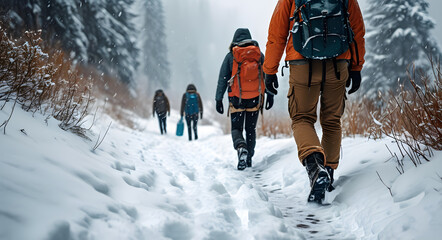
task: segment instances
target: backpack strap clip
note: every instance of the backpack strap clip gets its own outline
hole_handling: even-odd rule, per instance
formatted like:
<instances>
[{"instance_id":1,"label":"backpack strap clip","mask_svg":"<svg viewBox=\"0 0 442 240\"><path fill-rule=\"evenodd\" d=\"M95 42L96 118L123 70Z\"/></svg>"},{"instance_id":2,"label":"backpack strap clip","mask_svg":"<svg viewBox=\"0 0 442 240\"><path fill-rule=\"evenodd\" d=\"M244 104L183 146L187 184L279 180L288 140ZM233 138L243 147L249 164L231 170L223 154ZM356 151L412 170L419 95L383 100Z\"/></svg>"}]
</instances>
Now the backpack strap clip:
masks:
<instances>
[{"instance_id":1,"label":"backpack strap clip","mask_svg":"<svg viewBox=\"0 0 442 240\"><path fill-rule=\"evenodd\" d=\"M283 67L282 65L281 72L281 76L284 77L284 68L289 68L288 61L285 61L285 65Z\"/></svg>"}]
</instances>

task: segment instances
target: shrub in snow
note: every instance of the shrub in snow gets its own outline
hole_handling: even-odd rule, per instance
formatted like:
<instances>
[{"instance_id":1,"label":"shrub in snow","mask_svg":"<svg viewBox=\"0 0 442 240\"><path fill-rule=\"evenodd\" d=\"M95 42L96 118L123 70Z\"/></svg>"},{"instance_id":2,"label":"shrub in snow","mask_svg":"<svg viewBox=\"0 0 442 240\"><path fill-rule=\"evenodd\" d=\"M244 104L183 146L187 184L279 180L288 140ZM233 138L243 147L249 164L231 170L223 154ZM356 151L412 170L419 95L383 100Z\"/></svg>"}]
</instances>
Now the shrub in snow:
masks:
<instances>
[{"instance_id":1,"label":"shrub in snow","mask_svg":"<svg viewBox=\"0 0 442 240\"><path fill-rule=\"evenodd\" d=\"M432 150L442 150L442 77L440 62L436 62L430 58L429 64L432 70L432 78L425 72L414 69L408 73L408 84L412 86L412 89L406 89L402 84L397 92L389 91L387 96L379 95L378 100L369 99L365 98L348 103L343 119L343 134L347 136L359 134L377 139L386 136L391 138L396 142L400 152L394 155L401 168L403 159L407 157L412 160L415 165L420 164L423 159L428 161L432 154ZM403 168L399 169L403 172Z\"/></svg>"},{"instance_id":2,"label":"shrub in snow","mask_svg":"<svg viewBox=\"0 0 442 240\"><path fill-rule=\"evenodd\" d=\"M42 42L41 35L41 31L31 31L25 32L24 37L17 40L13 40L9 38L4 28L0 26L0 101L3 101L2 109L8 101L14 101L14 108L16 104L21 105L24 110L34 112L39 111L43 114L52 116L61 121L60 127L66 130L72 130L81 131L82 121L89 111L93 98L91 94L92 86L92 81L90 77L84 77L78 68L64 58L63 53L59 50L54 50L52 55L44 53L41 47ZM7 120L2 125L6 130Z\"/></svg>"}]
</instances>

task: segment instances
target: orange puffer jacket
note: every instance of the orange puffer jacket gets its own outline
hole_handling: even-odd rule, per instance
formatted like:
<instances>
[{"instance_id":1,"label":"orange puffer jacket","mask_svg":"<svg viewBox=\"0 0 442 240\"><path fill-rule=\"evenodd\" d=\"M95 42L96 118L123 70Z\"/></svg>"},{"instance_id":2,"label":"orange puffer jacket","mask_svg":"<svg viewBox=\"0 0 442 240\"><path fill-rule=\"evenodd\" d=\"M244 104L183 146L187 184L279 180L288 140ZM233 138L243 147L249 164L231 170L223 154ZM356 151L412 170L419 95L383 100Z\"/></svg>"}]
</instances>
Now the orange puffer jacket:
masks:
<instances>
[{"instance_id":1,"label":"orange puffer jacket","mask_svg":"<svg viewBox=\"0 0 442 240\"><path fill-rule=\"evenodd\" d=\"M292 42L292 34L289 34L293 26L294 22L289 20L295 10L295 0L279 0L275 9L270 23L266 48L265 59L263 69L266 74L276 74L278 71L279 64L285 48L286 50L286 61L304 59L304 57L294 49ZM357 0L349 0L348 8L350 24L355 35L354 40L356 44L353 42L350 46L351 49L337 57L337 59L353 59L352 64L352 71L361 71L364 62L365 48L365 41L364 37L365 33L365 28L363 18ZM356 51L356 45L358 50ZM351 56L353 52L353 57Z\"/></svg>"}]
</instances>

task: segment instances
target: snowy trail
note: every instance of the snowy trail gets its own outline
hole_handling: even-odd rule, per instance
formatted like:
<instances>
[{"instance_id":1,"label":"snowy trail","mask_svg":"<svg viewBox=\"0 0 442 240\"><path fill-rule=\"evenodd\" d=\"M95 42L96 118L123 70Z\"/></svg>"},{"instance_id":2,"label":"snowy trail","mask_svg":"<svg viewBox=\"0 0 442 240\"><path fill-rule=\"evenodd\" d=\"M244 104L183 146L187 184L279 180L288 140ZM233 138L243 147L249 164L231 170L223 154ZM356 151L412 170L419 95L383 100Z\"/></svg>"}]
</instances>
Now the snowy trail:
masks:
<instances>
[{"instance_id":1,"label":"snowy trail","mask_svg":"<svg viewBox=\"0 0 442 240\"><path fill-rule=\"evenodd\" d=\"M267 155L255 157L254 167L242 172L236 170L236 156L231 146L229 136L215 137L203 138L198 141L190 142L184 142L180 139L173 137L151 149L153 159L164 158L162 167L172 172L182 172L171 183L182 190L181 198L187 198L192 202L196 202L200 210L192 213L194 219L212 210L219 211L223 214L212 216L210 222L218 223L229 222L229 234L245 236L251 239L258 237L243 231L252 228L248 214L254 211L254 207L259 204L271 209L270 213L280 224L278 235L283 238L296 236L307 239L357 239L339 220L339 208L332 205L324 207L313 204L306 204L307 191L285 191L283 184L284 179L280 179L284 163L280 163L282 157L289 155L293 156L296 151L295 145L288 143L286 148L281 148L278 152ZM308 185L308 180L303 169L296 168L296 179L290 184L302 186ZM208 233L210 235L222 234L218 231ZM297 159L293 159L292 165L298 165ZM207 201L208 196L214 195L213 200ZM259 199L250 197L260 195Z\"/></svg>"},{"instance_id":2,"label":"snowy trail","mask_svg":"<svg viewBox=\"0 0 442 240\"><path fill-rule=\"evenodd\" d=\"M258 139L252 168L241 171L236 170L237 158L232 146L230 135L224 135L218 125L199 125L199 141L187 142L187 136L177 137L173 134L178 117L175 112L169 120L169 134L165 136L158 133L156 119L139 119L138 124L148 130L136 131L114 123L102 145L95 151L90 151L99 133L105 131L110 119L104 116L94 129L93 141L88 141L59 129L57 121L50 119L46 126L43 116L33 116L17 108L6 135L0 136L2 154L0 161L0 239L16 240L31 239L57 240L112 239L175 239L215 239L385 239L432 239L442 233L439 227L442 223L442 185L438 176L442 175L442 161L433 161L402 175L398 175L393 161L387 161L390 155L385 146L394 147L389 140L371 141L360 138L343 140L344 157L335 177L337 189L326 195L326 207L306 203L309 185L305 170L298 161L296 146L292 138L274 140L266 138ZM376 171L393 190L393 198L379 180ZM9 111L0 111L0 117L6 118ZM435 159L441 159L441 152L436 152Z\"/></svg>"},{"instance_id":3,"label":"snowy trail","mask_svg":"<svg viewBox=\"0 0 442 240\"><path fill-rule=\"evenodd\" d=\"M287 191L279 184L275 184L275 176L269 168L269 164L277 164L281 157L291 152L296 152L296 149L286 149L282 153L271 155L265 158L264 163L257 166L249 176L249 180L253 182L264 190L268 194L269 200L272 203L282 212L282 217L285 225L297 230L303 239L356 239L357 237L351 233L351 229L347 228L340 223L339 216L339 207L331 205L320 206L316 204L306 204L306 192L298 193L294 191ZM307 176L301 177L306 172L300 171L300 178L295 180L294 184L298 184L304 186L308 183ZM293 164L299 164L295 159Z\"/></svg>"}]
</instances>

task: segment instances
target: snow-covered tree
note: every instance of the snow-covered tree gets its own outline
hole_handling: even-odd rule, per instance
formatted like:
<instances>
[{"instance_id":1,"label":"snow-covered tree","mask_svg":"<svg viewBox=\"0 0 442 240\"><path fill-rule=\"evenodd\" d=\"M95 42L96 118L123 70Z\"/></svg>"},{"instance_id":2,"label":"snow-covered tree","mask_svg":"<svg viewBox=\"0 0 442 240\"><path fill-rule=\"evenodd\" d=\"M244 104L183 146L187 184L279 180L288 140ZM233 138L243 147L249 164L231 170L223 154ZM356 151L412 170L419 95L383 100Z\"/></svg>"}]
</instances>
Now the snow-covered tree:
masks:
<instances>
[{"instance_id":1,"label":"snow-covered tree","mask_svg":"<svg viewBox=\"0 0 442 240\"><path fill-rule=\"evenodd\" d=\"M370 0L366 18L366 26L367 30L366 39L366 65L364 66L362 88L360 92L368 97L372 98L377 95L378 90L385 92L389 90L395 90L399 85L406 82L407 76L406 70L414 63L416 68L425 71L429 69L428 54L434 57L440 57L441 55L436 43L430 34L430 30L434 28L435 22L429 17L428 10L428 3L424 0Z\"/></svg>"},{"instance_id":2,"label":"snow-covered tree","mask_svg":"<svg viewBox=\"0 0 442 240\"><path fill-rule=\"evenodd\" d=\"M134 42L135 36L135 28L132 22L133 15L127 11L130 7L134 0L83 0L84 4L81 6L84 24L84 30L89 42L87 50L88 54L88 62L93 63L106 73L119 76L122 81L130 84L133 80L133 75L137 66L137 58L138 52Z\"/></svg>"},{"instance_id":3,"label":"snow-covered tree","mask_svg":"<svg viewBox=\"0 0 442 240\"><path fill-rule=\"evenodd\" d=\"M142 62L144 73L147 77L149 89L152 89L160 87L165 88L169 87L170 73L169 63L167 59L167 50L165 28L162 0L143 0L143 5L144 25L142 26L143 30L141 34L143 60Z\"/></svg>"},{"instance_id":4,"label":"snow-covered tree","mask_svg":"<svg viewBox=\"0 0 442 240\"><path fill-rule=\"evenodd\" d=\"M200 67L199 52L194 46L188 46L187 49L187 59L186 63L183 63L186 68L186 76L189 78L188 81L194 84L195 84L198 89L204 89L205 87L205 82L203 76L203 74Z\"/></svg>"},{"instance_id":5,"label":"snow-covered tree","mask_svg":"<svg viewBox=\"0 0 442 240\"><path fill-rule=\"evenodd\" d=\"M137 63L137 51L133 42L135 30L131 21L134 16L127 11L130 7L134 0L65 0L61 1L55 0L2 0L0 4L0 12L6 17L11 29L20 34L23 30L42 29L44 38L49 45L60 45L69 52L72 58L83 64L92 64L105 73L116 76L125 83L131 83Z\"/></svg>"}]
</instances>

